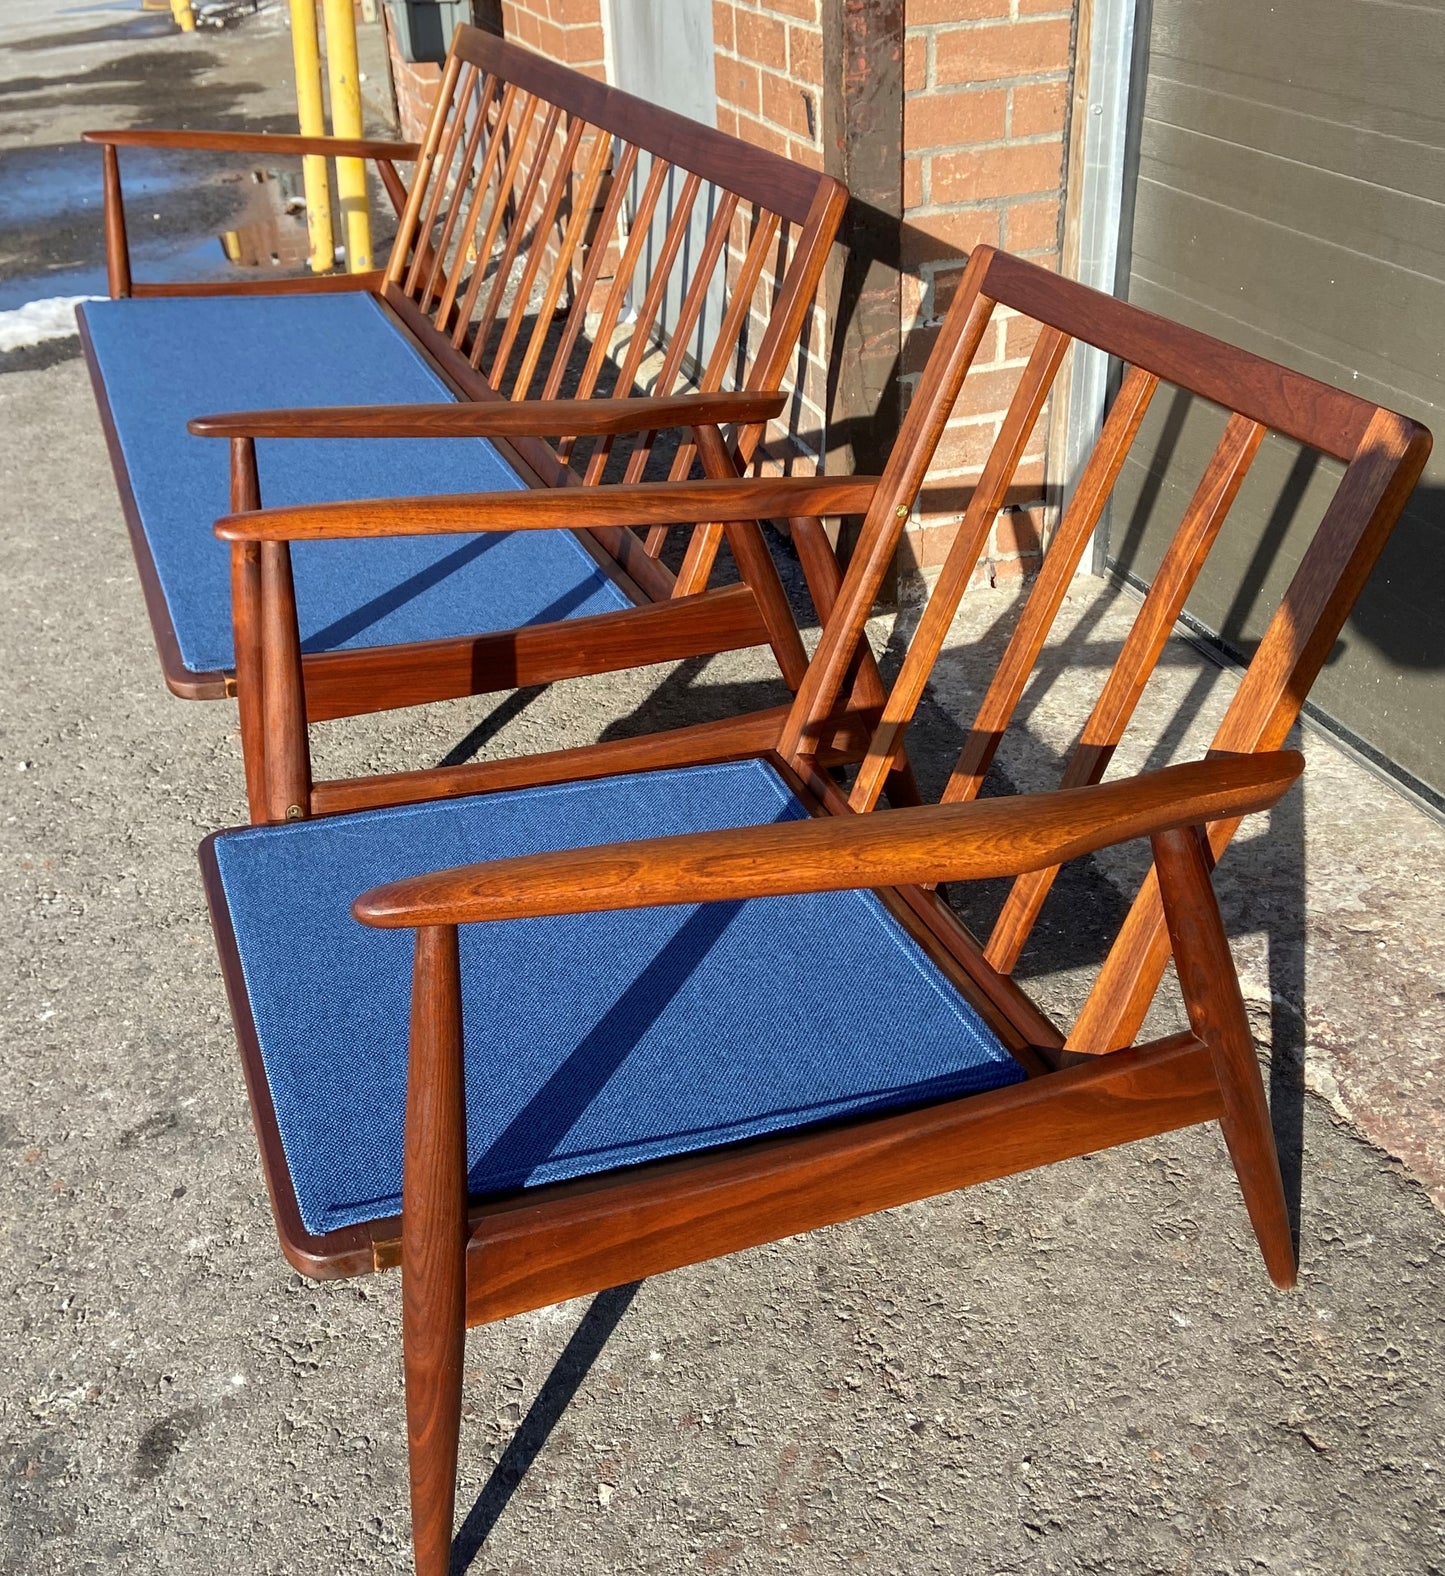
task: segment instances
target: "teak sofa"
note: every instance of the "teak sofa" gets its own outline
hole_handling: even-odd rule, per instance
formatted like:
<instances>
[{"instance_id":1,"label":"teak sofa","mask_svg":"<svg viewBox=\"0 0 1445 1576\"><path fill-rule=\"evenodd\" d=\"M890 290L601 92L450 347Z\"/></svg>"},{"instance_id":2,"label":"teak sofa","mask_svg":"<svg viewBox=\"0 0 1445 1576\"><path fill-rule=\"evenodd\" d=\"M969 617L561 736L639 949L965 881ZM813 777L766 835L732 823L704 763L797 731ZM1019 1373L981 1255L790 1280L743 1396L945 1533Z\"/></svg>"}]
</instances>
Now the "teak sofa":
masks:
<instances>
[{"instance_id":1,"label":"teak sofa","mask_svg":"<svg viewBox=\"0 0 1445 1576\"><path fill-rule=\"evenodd\" d=\"M411 783L412 804L221 833L202 845L203 870L282 1248L295 1267L321 1278L401 1266L415 1559L422 1576L445 1572L452 1530L465 1327L922 1197L1195 1123L1220 1122L1271 1278L1292 1284L1295 1256L1265 1095L1209 871L1244 816L1272 805L1299 773L1301 758L1280 748L1429 452L1429 433L1403 417L983 247L973 252L882 479L820 643L788 712L449 774ZM1225 408L1221 438L1054 793L975 801L1151 399L1170 383ZM1273 431L1344 463L1336 492L1234 694L1207 759L1100 783L1265 433ZM1125 363L1118 393L937 805L881 810L879 799L987 536L1072 338L1105 348ZM846 699L870 608L954 402L999 303L1035 321L1039 332L959 531L876 725L851 713ZM1148 837L1155 862L1075 1024L1059 1027L1028 996L1011 972L1060 863L1127 839ZM466 527L466 500L450 500L421 517L346 505L252 512L219 523L223 539L259 544ZM988 941L967 932L936 884L1015 877ZM1190 1027L1141 1043L1139 1027L1172 954ZM823 742L858 724L869 734L850 782L822 766ZM653 488L604 489L619 517L646 521ZM278 735L296 727L295 681L265 695ZM267 613L264 644L295 649L295 623L284 608ZM764 512L744 486L718 514Z\"/></svg>"},{"instance_id":2,"label":"teak sofa","mask_svg":"<svg viewBox=\"0 0 1445 1576\"><path fill-rule=\"evenodd\" d=\"M185 698L240 694L253 812L260 814L259 673L238 670L230 602L236 579L259 580L255 553L232 565L210 530L229 508L396 495L546 490L554 531L490 534L484 509L461 537L306 544L289 567L301 620L306 715L312 721L766 643L795 688L807 658L757 520L698 523L675 570L662 559L667 521L640 536L627 526L574 530L573 489L616 469L626 477L740 474L776 415L846 196L834 180L574 73L474 28L458 29L424 145L148 131L88 132L104 147L111 300L82 307L80 327L167 684ZM132 146L374 158L398 201L397 159L417 161L389 261L382 273L230 285L153 285L131 280L117 149ZM839 579L820 529L803 521L807 563L826 601ZM709 588L724 533L739 581ZM228 410L245 415L186 424Z\"/></svg>"}]
</instances>

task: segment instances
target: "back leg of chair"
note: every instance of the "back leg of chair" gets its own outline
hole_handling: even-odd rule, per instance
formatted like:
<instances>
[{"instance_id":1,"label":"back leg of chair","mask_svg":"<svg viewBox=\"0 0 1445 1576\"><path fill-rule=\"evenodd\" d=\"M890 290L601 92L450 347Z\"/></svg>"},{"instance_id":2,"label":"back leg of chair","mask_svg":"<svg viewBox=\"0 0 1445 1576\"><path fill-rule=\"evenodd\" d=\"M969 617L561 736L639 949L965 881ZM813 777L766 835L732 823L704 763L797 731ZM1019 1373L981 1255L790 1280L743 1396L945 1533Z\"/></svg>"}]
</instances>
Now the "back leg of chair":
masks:
<instances>
[{"instance_id":1,"label":"back leg of chair","mask_svg":"<svg viewBox=\"0 0 1445 1576\"><path fill-rule=\"evenodd\" d=\"M1221 1126L1266 1266L1274 1285L1287 1289L1297 1282L1297 1260L1268 1105L1235 969L1211 880L1202 829L1188 828L1162 833L1152 841L1167 923L1181 987L1194 1033L1210 1048L1222 1095Z\"/></svg>"}]
</instances>

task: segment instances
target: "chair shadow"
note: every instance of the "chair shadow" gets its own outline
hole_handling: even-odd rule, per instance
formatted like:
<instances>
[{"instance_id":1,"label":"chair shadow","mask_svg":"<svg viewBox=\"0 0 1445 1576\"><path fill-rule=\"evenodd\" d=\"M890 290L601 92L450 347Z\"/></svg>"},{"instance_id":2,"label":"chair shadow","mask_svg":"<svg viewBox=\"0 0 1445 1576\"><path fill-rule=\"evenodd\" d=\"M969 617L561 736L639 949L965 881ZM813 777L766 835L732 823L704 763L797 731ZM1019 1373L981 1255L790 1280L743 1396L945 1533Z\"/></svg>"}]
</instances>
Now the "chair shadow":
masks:
<instances>
[{"instance_id":1,"label":"chair shadow","mask_svg":"<svg viewBox=\"0 0 1445 1576\"><path fill-rule=\"evenodd\" d=\"M633 1282L599 1293L588 1308L477 1497L453 1543L449 1576L461 1576L470 1568L528 1470L532 1466L640 1288L641 1282Z\"/></svg>"}]
</instances>

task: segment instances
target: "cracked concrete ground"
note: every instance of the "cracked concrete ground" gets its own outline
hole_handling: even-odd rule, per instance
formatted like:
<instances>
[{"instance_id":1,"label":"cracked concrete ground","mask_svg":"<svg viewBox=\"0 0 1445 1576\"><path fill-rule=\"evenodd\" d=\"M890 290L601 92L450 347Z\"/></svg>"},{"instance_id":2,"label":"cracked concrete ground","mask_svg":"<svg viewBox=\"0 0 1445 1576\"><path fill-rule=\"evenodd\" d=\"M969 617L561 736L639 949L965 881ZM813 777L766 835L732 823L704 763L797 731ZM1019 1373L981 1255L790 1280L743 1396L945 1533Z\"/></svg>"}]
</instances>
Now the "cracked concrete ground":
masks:
<instances>
[{"instance_id":1,"label":"cracked concrete ground","mask_svg":"<svg viewBox=\"0 0 1445 1576\"><path fill-rule=\"evenodd\" d=\"M1301 1289L1284 1296L1268 1287L1216 1130L1197 1129L854 1223L473 1332L469 1339L457 1564L475 1572L792 1571L1409 1575L1445 1572L1444 1227L1422 1181L1439 1188L1442 832L1326 744L1308 739L1307 788L1234 848L1219 881L1263 1049L1301 1224ZM0 717L0 1057L0 1329L0 1570L52 1573L405 1571L407 1526L397 1277L315 1286L289 1272L275 1246L194 858L202 834L244 818L233 708L174 702L163 691L83 370L73 358L0 376L4 705ZM744 655L329 727L319 741L326 772L422 763L456 751L522 752L761 703L777 691L763 659ZM1058 753L1080 669L1096 671L1130 605L1081 580L1057 664L1052 653L999 775L1019 787L1041 781ZM1022 969L1058 1015L1078 1004L1137 849L1071 870ZM1002 592L969 596L914 744L935 782L1013 606ZM1163 708L1211 714L1229 683L1181 645L1172 650ZM985 889L964 899L976 919L997 899Z\"/></svg>"}]
</instances>

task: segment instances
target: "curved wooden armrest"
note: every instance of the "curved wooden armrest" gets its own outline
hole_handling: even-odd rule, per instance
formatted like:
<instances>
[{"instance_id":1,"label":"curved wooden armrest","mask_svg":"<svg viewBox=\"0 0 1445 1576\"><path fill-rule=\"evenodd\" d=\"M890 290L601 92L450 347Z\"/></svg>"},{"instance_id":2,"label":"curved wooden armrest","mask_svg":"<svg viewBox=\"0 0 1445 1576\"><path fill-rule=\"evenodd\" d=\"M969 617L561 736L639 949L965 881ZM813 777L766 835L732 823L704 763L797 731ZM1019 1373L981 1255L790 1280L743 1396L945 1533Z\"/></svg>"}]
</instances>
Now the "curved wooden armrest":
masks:
<instances>
[{"instance_id":1,"label":"curved wooden armrest","mask_svg":"<svg viewBox=\"0 0 1445 1576\"><path fill-rule=\"evenodd\" d=\"M1288 789L1303 768L1303 756L1289 751L1213 758L1102 785L983 801L816 819L525 856L422 875L369 890L352 904L356 919L377 927L400 928L772 896L817 891L993 878L1048 868L1118 842L1267 809Z\"/></svg>"},{"instance_id":2,"label":"curved wooden armrest","mask_svg":"<svg viewBox=\"0 0 1445 1576\"><path fill-rule=\"evenodd\" d=\"M404 438L428 437L597 436L653 431L671 427L767 421L780 414L787 402L784 395L740 392L684 395L667 398L571 399L276 409L200 416L187 422L193 436L224 438Z\"/></svg>"},{"instance_id":3,"label":"curved wooden armrest","mask_svg":"<svg viewBox=\"0 0 1445 1576\"><path fill-rule=\"evenodd\" d=\"M565 528L677 525L863 513L870 507L878 481L877 477L770 478L556 488L294 506L227 515L216 522L215 535L226 541L287 541Z\"/></svg>"},{"instance_id":4,"label":"curved wooden armrest","mask_svg":"<svg viewBox=\"0 0 1445 1576\"><path fill-rule=\"evenodd\" d=\"M421 152L420 144L408 142L279 134L153 129L88 130L81 134L84 142L120 147L143 147L182 150L307 156L319 155L380 160L414 161Z\"/></svg>"}]
</instances>

